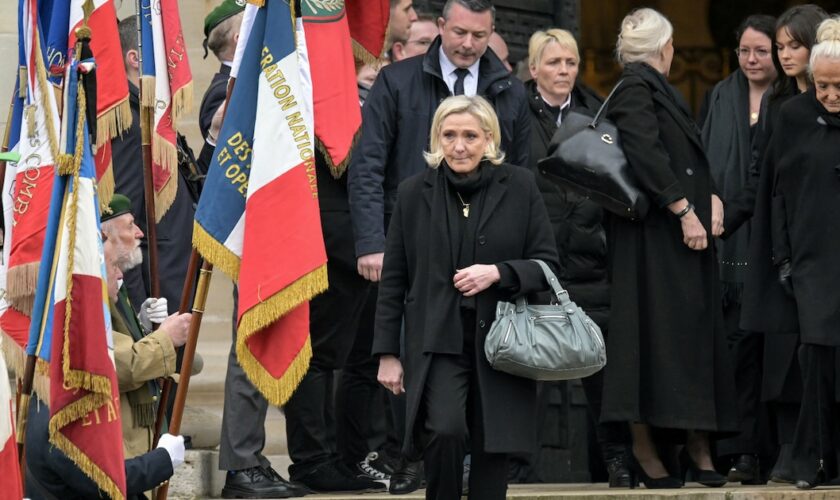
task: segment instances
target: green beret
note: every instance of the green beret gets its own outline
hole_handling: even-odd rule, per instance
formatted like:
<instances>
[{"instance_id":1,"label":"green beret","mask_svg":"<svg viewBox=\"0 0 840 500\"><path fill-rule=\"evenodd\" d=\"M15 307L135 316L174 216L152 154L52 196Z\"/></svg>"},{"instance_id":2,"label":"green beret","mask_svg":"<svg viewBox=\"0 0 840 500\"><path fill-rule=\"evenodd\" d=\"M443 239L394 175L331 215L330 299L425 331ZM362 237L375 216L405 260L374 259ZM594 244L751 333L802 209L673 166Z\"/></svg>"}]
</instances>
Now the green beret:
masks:
<instances>
[{"instance_id":1,"label":"green beret","mask_svg":"<svg viewBox=\"0 0 840 500\"><path fill-rule=\"evenodd\" d=\"M204 31L205 37L208 37L211 31L217 26L225 20L243 11L245 8L246 0L224 0L219 5L206 16L204 24Z\"/></svg>"},{"instance_id":2,"label":"green beret","mask_svg":"<svg viewBox=\"0 0 840 500\"><path fill-rule=\"evenodd\" d=\"M101 218L102 223L106 221L127 213L131 213L131 203L129 198L121 194L115 193L108 207L103 210Z\"/></svg>"}]
</instances>

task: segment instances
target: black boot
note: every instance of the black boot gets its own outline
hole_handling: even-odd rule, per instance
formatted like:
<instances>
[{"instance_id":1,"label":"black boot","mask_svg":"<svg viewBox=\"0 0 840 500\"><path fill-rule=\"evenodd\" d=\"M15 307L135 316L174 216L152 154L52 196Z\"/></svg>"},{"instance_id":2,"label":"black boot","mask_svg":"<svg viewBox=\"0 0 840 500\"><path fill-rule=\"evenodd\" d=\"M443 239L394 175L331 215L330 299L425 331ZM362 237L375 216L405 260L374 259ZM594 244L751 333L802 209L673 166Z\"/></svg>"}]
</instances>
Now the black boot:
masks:
<instances>
[{"instance_id":1,"label":"black boot","mask_svg":"<svg viewBox=\"0 0 840 500\"><path fill-rule=\"evenodd\" d=\"M605 460L605 464L609 477L609 488L628 488L631 484L631 475L626 457L626 455L622 454Z\"/></svg>"}]
</instances>

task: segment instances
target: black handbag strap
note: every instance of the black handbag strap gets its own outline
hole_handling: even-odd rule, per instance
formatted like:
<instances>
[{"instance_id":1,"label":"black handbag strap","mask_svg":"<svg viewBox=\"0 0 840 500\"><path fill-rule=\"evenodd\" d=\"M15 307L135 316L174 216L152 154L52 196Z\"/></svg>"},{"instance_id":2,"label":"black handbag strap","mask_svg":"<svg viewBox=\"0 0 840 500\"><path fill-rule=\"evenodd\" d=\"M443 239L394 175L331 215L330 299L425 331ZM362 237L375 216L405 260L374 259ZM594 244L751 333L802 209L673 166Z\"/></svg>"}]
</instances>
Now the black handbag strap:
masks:
<instances>
[{"instance_id":1,"label":"black handbag strap","mask_svg":"<svg viewBox=\"0 0 840 500\"><path fill-rule=\"evenodd\" d=\"M610 92L607 97L602 104L589 126L591 128L596 128L602 117L605 111L610 100L623 81L623 79L617 82Z\"/></svg>"}]
</instances>

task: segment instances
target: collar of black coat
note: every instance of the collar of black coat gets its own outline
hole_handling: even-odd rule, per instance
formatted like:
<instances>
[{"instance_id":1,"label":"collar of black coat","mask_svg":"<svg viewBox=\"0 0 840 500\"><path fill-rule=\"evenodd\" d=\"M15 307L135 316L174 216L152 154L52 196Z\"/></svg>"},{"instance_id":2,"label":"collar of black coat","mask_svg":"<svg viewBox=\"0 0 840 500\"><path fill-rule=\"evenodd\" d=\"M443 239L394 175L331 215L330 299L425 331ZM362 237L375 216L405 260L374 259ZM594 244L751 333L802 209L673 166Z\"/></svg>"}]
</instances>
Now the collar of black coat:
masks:
<instances>
[{"instance_id":1,"label":"collar of black coat","mask_svg":"<svg viewBox=\"0 0 840 500\"><path fill-rule=\"evenodd\" d=\"M816 91L814 87L810 87L806 92L808 96L808 101L811 102L814 107L814 112L818 115L817 122L822 125L840 129L840 113L832 113L826 110L824 106L820 103L816 97Z\"/></svg>"},{"instance_id":2,"label":"collar of black coat","mask_svg":"<svg viewBox=\"0 0 840 500\"><path fill-rule=\"evenodd\" d=\"M479 61L477 95L494 96L512 86L511 78L513 78L501 61L488 46ZM437 36L423 57L423 71L443 81L439 58L441 43L441 37Z\"/></svg>"},{"instance_id":3,"label":"collar of black coat","mask_svg":"<svg viewBox=\"0 0 840 500\"><path fill-rule=\"evenodd\" d=\"M499 202L504 196L507 189L507 181L510 175L511 169L522 168L505 163L498 165L492 165L486 160L481 160L487 162L486 167L490 168L493 175L486 189L486 194L478 225L479 230L485 225ZM445 182L444 175L440 170L441 166L437 168L430 168L425 171L424 178L425 187L423 190L423 195L430 209L432 203L434 188L438 182Z\"/></svg>"}]
</instances>

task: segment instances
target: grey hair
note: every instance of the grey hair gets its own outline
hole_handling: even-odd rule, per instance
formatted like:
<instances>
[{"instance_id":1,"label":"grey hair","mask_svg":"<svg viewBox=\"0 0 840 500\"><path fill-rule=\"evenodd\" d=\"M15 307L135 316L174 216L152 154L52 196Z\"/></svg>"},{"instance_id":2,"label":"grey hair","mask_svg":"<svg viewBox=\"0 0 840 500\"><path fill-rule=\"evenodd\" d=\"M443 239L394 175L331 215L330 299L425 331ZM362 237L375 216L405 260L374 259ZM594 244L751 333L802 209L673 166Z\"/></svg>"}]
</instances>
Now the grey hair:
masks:
<instances>
[{"instance_id":1,"label":"grey hair","mask_svg":"<svg viewBox=\"0 0 840 500\"><path fill-rule=\"evenodd\" d=\"M622 21L616 47L616 52L619 63L624 64L635 62L643 62L656 57L660 54L667 43L673 36L673 26L667 18L656 10L649 8L640 8L629 13Z\"/></svg>"},{"instance_id":2,"label":"grey hair","mask_svg":"<svg viewBox=\"0 0 840 500\"><path fill-rule=\"evenodd\" d=\"M821 22L817 31L816 39L816 43L811 49L808 71L813 78L813 68L817 59L827 59L840 60L840 16L834 16Z\"/></svg>"},{"instance_id":3,"label":"grey hair","mask_svg":"<svg viewBox=\"0 0 840 500\"><path fill-rule=\"evenodd\" d=\"M444 20L448 20L450 11L453 5L457 4L475 13L483 13L490 10L492 22L495 26L495 17L496 13L495 6L490 2L486 0L447 0L442 10L442 16Z\"/></svg>"},{"instance_id":4,"label":"grey hair","mask_svg":"<svg viewBox=\"0 0 840 500\"><path fill-rule=\"evenodd\" d=\"M211 30L208 36L207 43L207 48L213 52L217 58L229 49L235 49L235 45L233 42L233 34L238 33L241 22L244 16L244 11L232 16L224 20Z\"/></svg>"}]
</instances>

